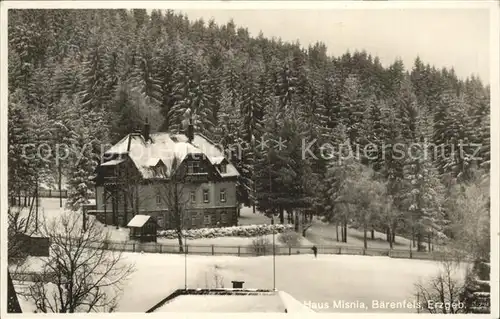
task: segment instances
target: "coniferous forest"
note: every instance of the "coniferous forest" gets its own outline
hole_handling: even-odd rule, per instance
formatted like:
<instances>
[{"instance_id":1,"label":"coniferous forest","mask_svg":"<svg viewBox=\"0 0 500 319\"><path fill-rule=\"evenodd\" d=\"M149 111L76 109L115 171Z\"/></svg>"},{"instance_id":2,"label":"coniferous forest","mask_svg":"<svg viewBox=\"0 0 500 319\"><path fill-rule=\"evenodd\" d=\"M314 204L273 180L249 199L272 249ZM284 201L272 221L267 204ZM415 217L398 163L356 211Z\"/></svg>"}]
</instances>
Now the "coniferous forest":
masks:
<instances>
[{"instance_id":1,"label":"coniferous forest","mask_svg":"<svg viewBox=\"0 0 500 319\"><path fill-rule=\"evenodd\" d=\"M345 241L349 225L364 230L366 239L372 229L386 233L388 245L392 245L395 235L413 238L415 250L432 250L435 244L458 243L483 257L489 253L489 190L490 134L489 88L477 77L459 78L453 70L430 65L416 56L414 65L404 65L400 59L386 66L368 52L346 52L341 56L330 56L325 45L319 42L309 47L268 38L264 34L254 35L232 21L220 26L213 21L191 20L187 16L164 10L98 10L9 10L9 120L9 191L11 195L34 189L40 182L56 183L61 174L67 177L70 194L69 204L76 209L87 200L91 187L88 179L97 164L104 145L115 143L127 134L140 129L147 120L154 131L179 132L184 112L189 108L194 115L196 131L231 150L236 145L243 150L240 155L233 153L231 159L242 175L237 192L242 206L255 204L258 211L276 215L279 221L306 219L313 213L338 226L336 235L339 241ZM24 143L70 145L60 151L67 155L64 162L22 157ZM47 158L55 158L54 149L40 148ZM367 147L371 149L348 159L345 155ZM399 156L409 152L426 156ZM70 161L78 154L80 161Z\"/></svg>"}]
</instances>

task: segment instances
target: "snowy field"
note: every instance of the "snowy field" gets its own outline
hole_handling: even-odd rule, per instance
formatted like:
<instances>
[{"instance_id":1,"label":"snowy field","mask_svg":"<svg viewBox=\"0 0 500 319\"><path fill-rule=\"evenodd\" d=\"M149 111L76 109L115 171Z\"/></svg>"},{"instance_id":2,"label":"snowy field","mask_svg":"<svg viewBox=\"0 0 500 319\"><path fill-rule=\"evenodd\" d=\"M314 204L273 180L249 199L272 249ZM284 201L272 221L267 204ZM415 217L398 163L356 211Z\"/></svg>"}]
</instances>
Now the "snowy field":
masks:
<instances>
[{"instance_id":1,"label":"snowy field","mask_svg":"<svg viewBox=\"0 0 500 319\"><path fill-rule=\"evenodd\" d=\"M396 259L385 257L351 256L345 255L320 255L316 260L310 255L295 255L293 256L277 256L275 264L276 270L276 288L288 293L301 302L322 305L322 309L314 309L320 312L358 312L362 311L397 312L414 312L414 309L407 308L397 309L371 309L372 300L401 302L413 300L413 286L420 279L424 279L435 274L439 269L439 264L431 261ZM186 279L188 288L214 288L222 283L226 288L231 286L231 280L243 280L245 288L273 289L273 266L272 257L201 256L193 255L183 255L124 253L126 262L134 263L136 270L127 283L119 302L117 312L144 312L159 302L175 290L184 287L185 266L187 265L187 275ZM364 302L369 309L343 308L337 309L333 308L334 302ZM33 306L25 300L20 300L25 311L33 311Z\"/></svg>"},{"instance_id":2,"label":"snowy field","mask_svg":"<svg viewBox=\"0 0 500 319\"><path fill-rule=\"evenodd\" d=\"M299 301L317 306L315 310L321 312L346 312L375 311L415 312L410 308L383 309L371 308L372 301L391 302L413 301L414 284L420 279L424 279L436 274L439 269L439 263L423 260L394 259L386 257L340 255L320 255L316 259L310 254L275 257L276 288L290 294ZM245 280L245 288L273 289L273 256L255 257L183 255L172 254L124 253L125 261L134 264L137 270L127 282L120 299L117 311L124 312L144 312L156 304L175 290L185 286L185 268L187 264L187 274L186 281L188 288L214 288L216 284L231 287L231 280ZM251 238L224 237L220 238L188 240L188 245L228 245L232 246L247 245L251 242ZM59 207L58 199L42 199L41 213L49 220L58 216L65 210ZM107 228L113 240L128 240L128 230L109 226ZM367 308L334 308L335 304L358 301L364 303ZM323 226L320 232L311 232L333 238L335 234L331 227ZM20 300L24 310L30 312L34 307L24 300ZM245 211L248 220L257 218L250 210ZM160 243L177 244L176 240L160 239ZM302 243L306 248L314 243L306 240ZM36 268L36 258L29 262Z\"/></svg>"}]
</instances>

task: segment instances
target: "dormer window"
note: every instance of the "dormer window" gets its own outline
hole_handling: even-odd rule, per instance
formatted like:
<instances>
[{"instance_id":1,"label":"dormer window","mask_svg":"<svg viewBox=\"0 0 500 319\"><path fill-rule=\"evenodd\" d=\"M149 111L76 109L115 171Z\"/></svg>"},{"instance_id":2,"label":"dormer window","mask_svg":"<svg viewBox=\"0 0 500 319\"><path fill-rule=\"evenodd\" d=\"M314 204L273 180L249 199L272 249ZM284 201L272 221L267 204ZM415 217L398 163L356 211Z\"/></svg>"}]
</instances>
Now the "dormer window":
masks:
<instances>
[{"instance_id":1,"label":"dormer window","mask_svg":"<svg viewBox=\"0 0 500 319\"><path fill-rule=\"evenodd\" d=\"M199 162L193 161L192 162L188 162L188 174L194 174L203 173L202 169Z\"/></svg>"}]
</instances>

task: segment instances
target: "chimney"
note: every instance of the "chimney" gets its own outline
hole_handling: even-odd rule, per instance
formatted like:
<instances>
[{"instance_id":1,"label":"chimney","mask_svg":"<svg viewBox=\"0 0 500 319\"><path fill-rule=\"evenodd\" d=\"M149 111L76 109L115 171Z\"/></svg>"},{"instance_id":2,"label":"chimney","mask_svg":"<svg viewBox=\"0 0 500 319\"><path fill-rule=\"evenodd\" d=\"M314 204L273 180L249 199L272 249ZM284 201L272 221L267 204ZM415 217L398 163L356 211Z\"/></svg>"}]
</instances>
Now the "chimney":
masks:
<instances>
[{"instance_id":1,"label":"chimney","mask_svg":"<svg viewBox=\"0 0 500 319\"><path fill-rule=\"evenodd\" d=\"M194 137L194 127L192 123L192 120L190 119L188 124L186 136L188 137L188 142L191 143L193 141Z\"/></svg>"},{"instance_id":2,"label":"chimney","mask_svg":"<svg viewBox=\"0 0 500 319\"><path fill-rule=\"evenodd\" d=\"M149 125L148 120L146 117L146 121L144 125L143 135L144 139L146 142L150 140L150 123Z\"/></svg>"},{"instance_id":3,"label":"chimney","mask_svg":"<svg viewBox=\"0 0 500 319\"><path fill-rule=\"evenodd\" d=\"M242 289L243 287L244 281L232 281L233 287L235 289Z\"/></svg>"},{"instance_id":4,"label":"chimney","mask_svg":"<svg viewBox=\"0 0 500 319\"><path fill-rule=\"evenodd\" d=\"M191 113L191 109L187 109L184 113L183 115L184 119L182 121L182 127L184 131L189 143L191 143L192 142L194 138L194 134L193 117Z\"/></svg>"}]
</instances>

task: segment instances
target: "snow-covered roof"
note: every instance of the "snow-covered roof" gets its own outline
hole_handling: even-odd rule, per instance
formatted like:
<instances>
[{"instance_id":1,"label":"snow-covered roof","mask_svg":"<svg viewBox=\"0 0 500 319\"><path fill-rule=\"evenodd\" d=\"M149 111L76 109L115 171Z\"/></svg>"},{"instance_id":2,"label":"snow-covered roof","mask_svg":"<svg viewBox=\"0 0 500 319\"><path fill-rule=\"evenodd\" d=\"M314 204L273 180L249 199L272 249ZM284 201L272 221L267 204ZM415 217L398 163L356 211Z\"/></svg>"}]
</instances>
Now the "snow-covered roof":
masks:
<instances>
[{"instance_id":1,"label":"snow-covered roof","mask_svg":"<svg viewBox=\"0 0 500 319\"><path fill-rule=\"evenodd\" d=\"M114 159L116 160L111 160L101 164L101 166L114 166L123 162L124 162L124 159Z\"/></svg>"},{"instance_id":2,"label":"snow-covered roof","mask_svg":"<svg viewBox=\"0 0 500 319\"><path fill-rule=\"evenodd\" d=\"M129 134L124 138L105 152L106 156L113 154L127 154L145 179L157 177L156 174L152 168L156 166L160 160L165 164L167 170L167 174L171 173L172 164L175 157L180 164L188 155L197 155L206 156L213 165L221 163L224 158L224 153L212 142L205 137L199 134L195 134L192 142L190 144L185 134L154 133L150 135L151 140L146 142L142 136L137 134ZM240 175L237 170L230 162L226 168L226 173L221 174L222 177L232 177ZM110 161L103 164L111 163L118 163Z\"/></svg>"},{"instance_id":3,"label":"snow-covered roof","mask_svg":"<svg viewBox=\"0 0 500 319\"><path fill-rule=\"evenodd\" d=\"M261 289L239 289L223 288L211 291L210 289L190 289L187 291L178 291L172 295L177 294L174 298L167 301L163 301L147 312L215 312L219 313L226 312L230 312L234 313L241 312L278 312L282 313L305 312L314 313L314 311L288 294L282 291L264 291Z\"/></svg>"},{"instance_id":4,"label":"snow-covered roof","mask_svg":"<svg viewBox=\"0 0 500 319\"><path fill-rule=\"evenodd\" d=\"M182 295L173 299L173 300L158 308L155 312L214 312L218 313L227 312L231 313L244 312L279 312L284 313L286 308L278 295Z\"/></svg>"},{"instance_id":5,"label":"snow-covered roof","mask_svg":"<svg viewBox=\"0 0 500 319\"><path fill-rule=\"evenodd\" d=\"M128 227L137 227L139 228L145 225L147 221L152 217L148 215L135 215L130 221L127 226Z\"/></svg>"},{"instance_id":6,"label":"snow-covered roof","mask_svg":"<svg viewBox=\"0 0 500 319\"><path fill-rule=\"evenodd\" d=\"M222 163L222 161L226 158L223 156L215 156L212 158L211 159L212 164L218 164Z\"/></svg>"}]
</instances>

